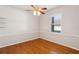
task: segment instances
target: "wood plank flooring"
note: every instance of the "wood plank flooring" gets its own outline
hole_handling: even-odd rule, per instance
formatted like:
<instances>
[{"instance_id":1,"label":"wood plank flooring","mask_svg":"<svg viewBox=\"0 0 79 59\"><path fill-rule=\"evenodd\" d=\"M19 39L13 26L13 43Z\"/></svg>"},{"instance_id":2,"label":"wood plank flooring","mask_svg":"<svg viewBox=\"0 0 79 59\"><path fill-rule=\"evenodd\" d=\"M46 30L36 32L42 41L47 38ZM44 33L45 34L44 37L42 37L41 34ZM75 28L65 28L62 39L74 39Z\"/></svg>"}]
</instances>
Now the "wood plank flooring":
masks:
<instances>
[{"instance_id":1,"label":"wood plank flooring","mask_svg":"<svg viewBox=\"0 0 79 59\"><path fill-rule=\"evenodd\" d=\"M39 38L39 39L32 40L27 42L22 42L24 43L17 44L10 46L2 48L0 48L0 54L79 54L79 51L66 47L52 42L42 39Z\"/></svg>"}]
</instances>

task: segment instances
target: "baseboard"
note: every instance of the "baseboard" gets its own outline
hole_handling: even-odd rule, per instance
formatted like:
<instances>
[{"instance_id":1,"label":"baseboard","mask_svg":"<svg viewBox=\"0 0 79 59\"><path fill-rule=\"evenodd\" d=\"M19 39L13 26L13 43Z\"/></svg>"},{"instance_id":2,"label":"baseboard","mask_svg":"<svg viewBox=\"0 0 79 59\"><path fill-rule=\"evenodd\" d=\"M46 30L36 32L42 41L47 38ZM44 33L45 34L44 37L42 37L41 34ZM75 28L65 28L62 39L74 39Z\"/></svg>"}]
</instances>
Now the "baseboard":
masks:
<instances>
[{"instance_id":1,"label":"baseboard","mask_svg":"<svg viewBox=\"0 0 79 59\"><path fill-rule=\"evenodd\" d=\"M71 48L72 49L78 50L79 52L79 49L71 46L70 45L66 45L62 43L57 42L51 39L41 37L41 39L47 40L51 42L53 42L60 45Z\"/></svg>"},{"instance_id":2,"label":"baseboard","mask_svg":"<svg viewBox=\"0 0 79 59\"><path fill-rule=\"evenodd\" d=\"M17 35L13 35L0 37L0 48L1 48L12 45L20 43L31 40L39 38L38 34L37 36L38 33L25 33L23 34Z\"/></svg>"},{"instance_id":3,"label":"baseboard","mask_svg":"<svg viewBox=\"0 0 79 59\"><path fill-rule=\"evenodd\" d=\"M0 46L0 48L4 48L10 46L18 44L29 41L39 39L37 38L31 38L33 39L31 39L26 40L25 38L25 41L21 41L16 43L8 44L9 45Z\"/></svg>"}]
</instances>

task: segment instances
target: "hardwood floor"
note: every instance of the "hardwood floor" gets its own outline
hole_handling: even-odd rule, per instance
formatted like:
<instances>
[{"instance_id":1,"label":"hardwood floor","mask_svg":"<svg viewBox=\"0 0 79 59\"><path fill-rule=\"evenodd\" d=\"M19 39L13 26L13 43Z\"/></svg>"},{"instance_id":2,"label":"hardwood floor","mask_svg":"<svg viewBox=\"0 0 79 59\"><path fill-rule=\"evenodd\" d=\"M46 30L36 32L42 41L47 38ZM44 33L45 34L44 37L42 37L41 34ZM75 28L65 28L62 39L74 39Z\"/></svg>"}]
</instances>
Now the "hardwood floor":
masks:
<instances>
[{"instance_id":1,"label":"hardwood floor","mask_svg":"<svg viewBox=\"0 0 79 59\"><path fill-rule=\"evenodd\" d=\"M2 48L0 48L0 54L79 54L79 51L66 47L52 42L46 41L48 40L40 39L36 39L34 40L30 40L32 41L25 42L18 44L6 47Z\"/></svg>"}]
</instances>

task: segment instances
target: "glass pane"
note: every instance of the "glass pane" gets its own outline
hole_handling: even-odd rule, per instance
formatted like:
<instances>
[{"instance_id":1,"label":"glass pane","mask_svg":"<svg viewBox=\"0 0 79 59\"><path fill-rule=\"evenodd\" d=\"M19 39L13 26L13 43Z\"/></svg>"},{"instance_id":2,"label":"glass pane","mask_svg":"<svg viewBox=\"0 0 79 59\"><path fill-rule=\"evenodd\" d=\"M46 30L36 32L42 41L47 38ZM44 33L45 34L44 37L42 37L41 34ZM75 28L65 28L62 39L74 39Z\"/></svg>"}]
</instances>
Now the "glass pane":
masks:
<instances>
[{"instance_id":1,"label":"glass pane","mask_svg":"<svg viewBox=\"0 0 79 59\"><path fill-rule=\"evenodd\" d=\"M61 26L54 26L54 31L57 32L61 32Z\"/></svg>"}]
</instances>

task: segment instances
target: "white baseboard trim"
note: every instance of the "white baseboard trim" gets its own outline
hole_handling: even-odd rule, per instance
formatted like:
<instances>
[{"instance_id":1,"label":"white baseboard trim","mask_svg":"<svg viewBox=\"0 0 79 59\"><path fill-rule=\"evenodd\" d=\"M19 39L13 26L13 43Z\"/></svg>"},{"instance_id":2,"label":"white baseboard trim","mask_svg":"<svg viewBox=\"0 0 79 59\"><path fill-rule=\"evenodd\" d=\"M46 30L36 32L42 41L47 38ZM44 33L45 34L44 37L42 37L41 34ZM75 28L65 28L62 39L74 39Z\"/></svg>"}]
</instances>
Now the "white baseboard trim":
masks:
<instances>
[{"instance_id":1,"label":"white baseboard trim","mask_svg":"<svg viewBox=\"0 0 79 59\"><path fill-rule=\"evenodd\" d=\"M20 41L16 42L6 45L0 46L0 48L8 47L9 46L21 43L26 42L32 40L39 39L37 38L33 38L31 39L27 39L29 40L24 39L24 41Z\"/></svg>"},{"instance_id":2,"label":"white baseboard trim","mask_svg":"<svg viewBox=\"0 0 79 59\"><path fill-rule=\"evenodd\" d=\"M35 39L39 38L38 34L37 36L38 33L25 33L23 34L18 35L6 36L0 37L0 48L6 47L12 45L24 42Z\"/></svg>"},{"instance_id":3,"label":"white baseboard trim","mask_svg":"<svg viewBox=\"0 0 79 59\"><path fill-rule=\"evenodd\" d=\"M71 35L63 34L59 33L61 34L50 32L41 32L40 34L40 38L46 39L53 42L66 46L74 49L79 50L79 45L78 47L79 43L79 36L77 35Z\"/></svg>"},{"instance_id":4,"label":"white baseboard trim","mask_svg":"<svg viewBox=\"0 0 79 59\"><path fill-rule=\"evenodd\" d=\"M71 48L77 50L79 50L78 48L70 46L71 45L68 45L55 41L51 39L40 37L43 39L53 42L57 44L58 44Z\"/></svg>"}]
</instances>

